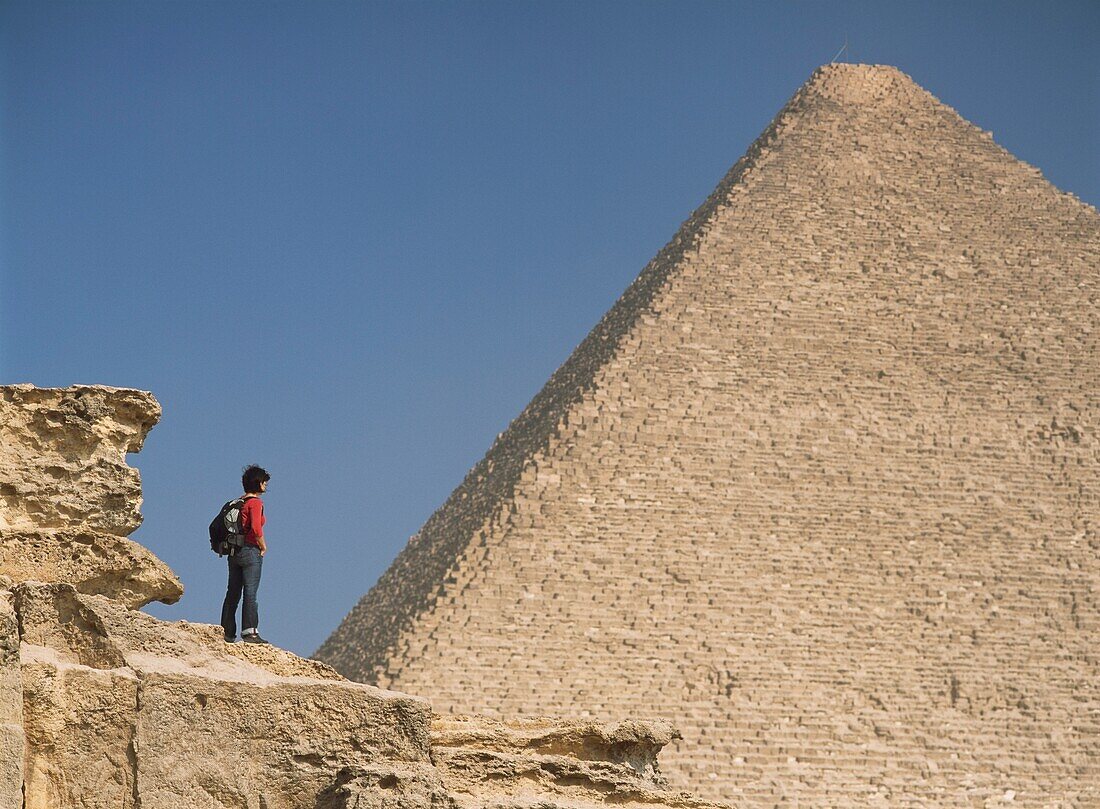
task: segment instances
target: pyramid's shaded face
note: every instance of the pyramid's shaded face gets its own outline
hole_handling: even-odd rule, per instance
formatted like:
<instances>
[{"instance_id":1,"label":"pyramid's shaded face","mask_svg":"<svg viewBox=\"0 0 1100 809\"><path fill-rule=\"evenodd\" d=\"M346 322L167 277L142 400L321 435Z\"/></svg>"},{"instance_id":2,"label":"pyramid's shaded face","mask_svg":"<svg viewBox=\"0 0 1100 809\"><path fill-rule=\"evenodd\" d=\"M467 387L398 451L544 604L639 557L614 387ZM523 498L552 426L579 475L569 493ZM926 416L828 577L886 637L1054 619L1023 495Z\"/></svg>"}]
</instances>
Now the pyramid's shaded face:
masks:
<instances>
[{"instance_id":1,"label":"pyramid's shaded face","mask_svg":"<svg viewBox=\"0 0 1100 809\"><path fill-rule=\"evenodd\" d=\"M672 784L747 805L770 805L784 796L824 805L895 804L907 797L951 805L1012 795L1030 803L1098 797L1085 773L1099 764L1085 708L1097 702L1098 460L1100 219L1094 209L1057 190L899 72L886 67L834 65L817 72L512 425L318 653L348 674L430 697L438 710L669 717L683 729L684 741L662 759Z\"/></svg>"}]
</instances>

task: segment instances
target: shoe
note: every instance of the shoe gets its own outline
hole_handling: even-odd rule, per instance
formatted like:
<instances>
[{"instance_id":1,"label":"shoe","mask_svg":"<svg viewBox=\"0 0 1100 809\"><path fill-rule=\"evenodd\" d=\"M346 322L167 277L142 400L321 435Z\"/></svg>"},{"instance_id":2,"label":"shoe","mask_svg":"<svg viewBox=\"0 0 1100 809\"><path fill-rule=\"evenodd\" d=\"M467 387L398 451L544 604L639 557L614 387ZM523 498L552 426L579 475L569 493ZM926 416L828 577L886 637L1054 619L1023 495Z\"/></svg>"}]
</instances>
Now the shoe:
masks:
<instances>
[{"instance_id":1,"label":"shoe","mask_svg":"<svg viewBox=\"0 0 1100 809\"><path fill-rule=\"evenodd\" d=\"M230 644L236 643L237 641L238 640L234 637L228 636L224 636L224 639L225 643Z\"/></svg>"},{"instance_id":2,"label":"shoe","mask_svg":"<svg viewBox=\"0 0 1100 809\"><path fill-rule=\"evenodd\" d=\"M261 644L270 645L269 642L264 639L258 634L253 634L245 635L241 638L244 643L255 644Z\"/></svg>"}]
</instances>

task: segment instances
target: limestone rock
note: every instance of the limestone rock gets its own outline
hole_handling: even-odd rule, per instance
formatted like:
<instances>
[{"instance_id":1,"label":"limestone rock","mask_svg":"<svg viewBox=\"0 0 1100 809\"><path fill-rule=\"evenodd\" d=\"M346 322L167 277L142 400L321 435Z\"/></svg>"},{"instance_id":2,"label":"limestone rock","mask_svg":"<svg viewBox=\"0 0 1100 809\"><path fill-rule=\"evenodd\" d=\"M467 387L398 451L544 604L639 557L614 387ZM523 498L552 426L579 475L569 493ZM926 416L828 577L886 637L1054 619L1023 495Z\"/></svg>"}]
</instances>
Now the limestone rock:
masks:
<instances>
[{"instance_id":1,"label":"limestone rock","mask_svg":"<svg viewBox=\"0 0 1100 809\"><path fill-rule=\"evenodd\" d=\"M526 807L583 803L649 806L704 807L718 806L690 795L667 792L657 770L657 753L680 734L665 721L630 721L609 725L573 720L530 717L502 720L473 716L436 716L432 729L433 760L444 775L444 781L462 809L485 807Z\"/></svg>"},{"instance_id":2,"label":"limestone rock","mask_svg":"<svg viewBox=\"0 0 1100 809\"><path fill-rule=\"evenodd\" d=\"M436 768L412 765L375 765L342 768L333 783L320 794L316 809L458 809L459 804L449 792Z\"/></svg>"},{"instance_id":3,"label":"limestone rock","mask_svg":"<svg viewBox=\"0 0 1100 809\"><path fill-rule=\"evenodd\" d=\"M11 592L22 626L22 666L27 742L27 807L140 807L144 809L179 809L183 807L264 806L276 809L311 806L341 767L378 760L428 763L430 712L426 703L411 697L348 682L324 667L276 649L226 646L217 627L164 622L99 596L82 595L69 585L19 584Z\"/></svg>"},{"instance_id":4,"label":"limestone rock","mask_svg":"<svg viewBox=\"0 0 1100 809\"><path fill-rule=\"evenodd\" d=\"M0 529L37 530L84 528L125 537L140 525L141 490L139 473L125 463L125 454L139 451L146 435L160 417L161 409L154 397L147 392L98 386L77 386L61 389L43 389L28 385L0 386Z\"/></svg>"},{"instance_id":5,"label":"limestone rock","mask_svg":"<svg viewBox=\"0 0 1100 809\"><path fill-rule=\"evenodd\" d=\"M24 647L21 667L26 741L24 795L27 809L136 809L135 740L139 685L136 673L125 668L100 668L70 663L56 657L49 648Z\"/></svg>"},{"instance_id":6,"label":"limestone rock","mask_svg":"<svg viewBox=\"0 0 1100 809\"><path fill-rule=\"evenodd\" d=\"M160 416L160 407L151 393L97 386L78 386L62 389L41 389L26 385L0 387L0 576L15 581L69 582L83 592L107 595L135 609L157 599L171 604L181 597L184 588L169 568L147 550L125 537L140 524L141 489L139 472L126 464L126 453L139 451L146 435Z\"/></svg>"},{"instance_id":7,"label":"limestone rock","mask_svg":"<svg viewBox=\"0 0 1100 809\"><path fill-rule=\"evenodd\" d=\"M37 389L22 386L0 389L0 608L0 809L454 809L530 800L547 809L587 809L603 802L601 795L664 805L655 762L656 750L675 735L668 726L629 722L614 727L546 720L502 722L471 718L435 719L425 700L348 681L324 663L300 658L274 646L224 643L221 627L158 620L134 609L154 599L173 602L183 591L169 568L124 535L137 524L140 493L136 472L125 465L123 452L136 451L160 409L148 393L103 388Z\"/></svg>"},{"instance_id":8,"label":"limestone rock","mask_svg":"<svg viewBox=\"0 0 1100 809\"><path fill-rule=\"evenodd\" d=\"M182 584L167 565L144 547L124 537L88 530L52 530L40 531L0 529L0 572L12 581L64 582L72 584L79 592L109 596L135 610L153 601L175 603L183 594Z\"/></svg>"},{"instance_id":9,"label":"limestone rock","mask_svg":"<svg viewBox=\"0 0 1100 809\"><path fill-rule=\"evenodd\" d=\"M441 715L435 718L432 727L433 746L440 748L467 748L508 754L519 753L569 757L584 761L600 761L626 765L636 773L656 783L660 781L657 753L681 734L665 720L642 721L630 720L609 724L560 718L524 717L502 720L479 716Z\"/></svg>"},{"instance_id":10,"label":"limestone rock","mask_svg":"<svg viewBox=\"0 0 1100 809\"><path fill-rule=\"evenodd\" d=\"M18 619L7 593L0 591L0 807L16 807L21 805L22 798L24 745L22 683L20 669Z\"/></svg>"},{"instance_id":11,"label":"limestone rock","mask_svg":"<svg viewBox=\"0 0 1100 809\"><path fill-rule=\"evenodd\" d=\"M610 801L674 807L708 805L663 791L656 773L656 751L677 735L666 723L627 722L612 726L547 719L503 721L468 717L433 717L426 701L345 680L328 667L273 647L224 644L218 627L160 621L105 597L81 594L70 585L23 582L10 590L10 637L17 613L20 636L19 669L4 669L21 675L26 752L24 789L27 809L448 809L530 804L578 809Z\"/></svg>"},{"instance_id":12,"label":"limestone rock","mask_svg":"<svg viewBox=\"0 0 1100 809\"><path fill-rule=\"evenodd\" d=\"M375 760L428 762L427 705L408 697L384 692L365 692L346 682L283 681L260 685L250 682L220 682L191 674L141 673L142 701L137 717L138 787L142 809L200 805L211 797L210 806L232 805L253 799L272 809L312 806L318 795L332 783L335 768ZM186 739L190 749L211 752L183 758L178 755L179 739Z\"/></svg>"}]
</instances>

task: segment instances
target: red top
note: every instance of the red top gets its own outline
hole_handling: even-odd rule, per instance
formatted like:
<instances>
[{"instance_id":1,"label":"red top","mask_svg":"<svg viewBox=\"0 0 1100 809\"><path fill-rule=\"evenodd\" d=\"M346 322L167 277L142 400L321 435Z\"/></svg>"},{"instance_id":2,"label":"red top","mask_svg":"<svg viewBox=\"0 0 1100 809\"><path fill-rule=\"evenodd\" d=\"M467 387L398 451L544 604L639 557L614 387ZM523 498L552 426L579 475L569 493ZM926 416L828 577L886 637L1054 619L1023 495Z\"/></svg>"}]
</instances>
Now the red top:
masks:
<instances>
[{"instance_id":1,"label":"red top","mask_svg":"<svg viewBox=\"0 0 1100 809\"><path fill-rule=\"evenodd\" d=\"M259 547L259 540L263 535L263 527L266 521L263 511L263 503L259 497L247 497L241 510L240 523L244 533L244 541L248 544Z\"/></svg>"}]
</instances>

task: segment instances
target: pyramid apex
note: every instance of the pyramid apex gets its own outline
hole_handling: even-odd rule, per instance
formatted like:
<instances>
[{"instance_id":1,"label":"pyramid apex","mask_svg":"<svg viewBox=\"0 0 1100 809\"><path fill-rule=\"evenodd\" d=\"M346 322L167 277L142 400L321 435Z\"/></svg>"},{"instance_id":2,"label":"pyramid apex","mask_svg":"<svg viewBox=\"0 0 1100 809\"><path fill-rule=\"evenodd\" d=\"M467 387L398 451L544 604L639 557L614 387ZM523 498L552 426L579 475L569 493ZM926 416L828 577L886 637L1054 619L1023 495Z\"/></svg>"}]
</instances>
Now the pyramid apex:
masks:
<instances>
[{"instance_id":1,"label":"pyramid apex","mask_svg":"<svg viewBox=\"0 0 1100 809\"><path fill-rule=\"evenodd\" d=\"M894 66L877 64L841 63L829 63L818 68L803 86L802 93L847 104L861 104L878 102L883 100L911 98L915 95L930 97L929 93L918 85L912 78Z\"/></svg>"}]
</instances>

